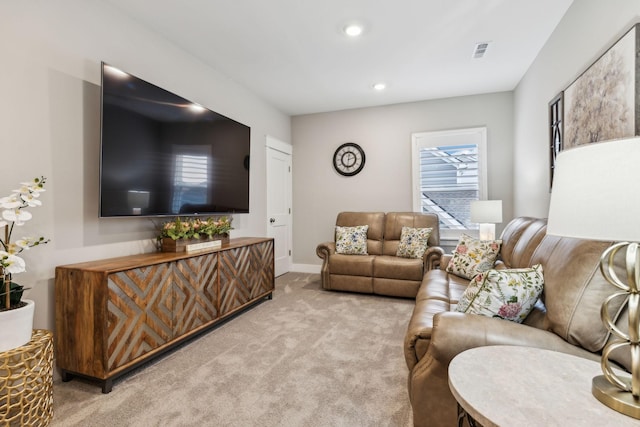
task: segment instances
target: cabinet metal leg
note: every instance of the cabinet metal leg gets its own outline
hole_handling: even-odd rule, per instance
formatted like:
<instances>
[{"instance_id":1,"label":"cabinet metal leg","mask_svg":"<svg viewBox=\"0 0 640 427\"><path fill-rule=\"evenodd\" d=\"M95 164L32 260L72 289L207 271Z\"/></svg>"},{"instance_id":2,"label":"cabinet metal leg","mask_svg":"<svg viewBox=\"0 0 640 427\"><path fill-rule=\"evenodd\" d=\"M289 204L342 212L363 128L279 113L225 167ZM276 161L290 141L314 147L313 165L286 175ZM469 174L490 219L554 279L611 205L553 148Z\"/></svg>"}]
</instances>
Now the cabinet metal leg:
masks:
<instances>
[{"instance_id":1,"label":"cabinet metal leg","mask_svg":"<svg viewBox=\"0 0 640 427\"><path fill-rule=\"evenodd\" d=\"M111 379L107 379L102 382L102 392L103 394L107 394L111 392L113 387L113 380Z\"/></svg>"},{"instance_id":2,"label":"cabinet metal leg","mask_svg":"<svg viewBox=\"0 0 640 427\"><path fill-rule=\"evenodd\" d=\"M61 379L63 382L67 382L71 381L74 377L74 375L64 370L61 370Z\"/></svg>"}]
</instances>

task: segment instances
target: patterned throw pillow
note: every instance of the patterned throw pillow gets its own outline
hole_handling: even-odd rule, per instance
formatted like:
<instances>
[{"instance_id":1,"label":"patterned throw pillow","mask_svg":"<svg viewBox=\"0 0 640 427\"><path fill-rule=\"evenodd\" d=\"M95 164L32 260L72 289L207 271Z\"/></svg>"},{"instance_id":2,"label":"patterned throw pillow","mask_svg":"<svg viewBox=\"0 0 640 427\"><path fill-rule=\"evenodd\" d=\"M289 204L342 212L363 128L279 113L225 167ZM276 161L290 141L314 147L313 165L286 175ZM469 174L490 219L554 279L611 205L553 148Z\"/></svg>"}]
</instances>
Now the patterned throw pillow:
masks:
<instances>
[{"instance_id":1,"label":"patterned throw pillow","mask_svg":"<svg viewBox=\"0 0 640 427\"><path fill-rule=\"evenodd\" d=\"M462 233L452 258L445 269L448 272L464 278L471 279L477 274L492 269L499 252L502 240L479 240Z\"/></svg>"},{"instance_id":2,"label":"patterned throw pillow","mask_svg":"<svg viewBox=\"0 0 640 427\"><path fill-rule=\"evenodd\" d=\"M359 255L367 255L367 239L368 225L349 227L336 226L336 252L340 254Z\"/></svg>"},{"instance_id":3,"label":"patterned throw pillow","mask_svg":"<svg viewBox=\"0 0 640 427\"><path fill-rule=\"evenodd\" d=\"M407 258L422 258L428 246L428 240L433 229L431 228L415 228L403 226L401 232L401 237L396 256Z\"/></svg>"},{"instance_id":4,"label":"patterned throw pillow","mask_svg":"<svg viewBox=\"0 0 640 427\"><path fill-rule=\"evenodd\" d=\"M461 312L500 318L520 323L527 317L542 293L544 282L542 265L538 264L530 268L496 270L492 269L484 273L480 273L473 279L458 303L456 311Z\"/></svg>"}]
</instances>

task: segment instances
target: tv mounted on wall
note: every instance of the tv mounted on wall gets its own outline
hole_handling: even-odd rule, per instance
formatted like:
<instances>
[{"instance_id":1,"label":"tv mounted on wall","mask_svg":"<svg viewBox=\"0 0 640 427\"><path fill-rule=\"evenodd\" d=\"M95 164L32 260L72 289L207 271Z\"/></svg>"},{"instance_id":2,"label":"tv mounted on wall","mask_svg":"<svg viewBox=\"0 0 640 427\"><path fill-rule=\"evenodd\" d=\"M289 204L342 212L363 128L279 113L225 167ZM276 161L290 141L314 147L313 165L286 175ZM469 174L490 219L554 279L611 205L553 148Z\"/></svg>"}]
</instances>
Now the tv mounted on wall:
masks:
<instances>
[{"instance_id":1,"label":"tv mounted on wall","mask_svg":"<svg viewBox=\"0 0 640 427\"><path fill-rule=\"evenodd\" d=\"M210 110L107 64L102 63L100 194L100 217L212 215L249 212L249 175L250 127Z\"/></svg>"}]
</instances>

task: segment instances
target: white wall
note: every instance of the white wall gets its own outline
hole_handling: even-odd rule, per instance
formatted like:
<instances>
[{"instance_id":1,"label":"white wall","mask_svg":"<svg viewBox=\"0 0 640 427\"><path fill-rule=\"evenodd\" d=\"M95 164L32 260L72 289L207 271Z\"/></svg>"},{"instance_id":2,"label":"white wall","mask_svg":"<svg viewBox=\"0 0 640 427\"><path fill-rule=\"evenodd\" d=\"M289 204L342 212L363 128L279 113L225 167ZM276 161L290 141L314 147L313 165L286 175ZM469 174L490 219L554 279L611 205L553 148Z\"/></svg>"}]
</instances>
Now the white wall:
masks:
<instances>
[{"instance_id":1,"label":"white wall","mask_svg":"<svg viewBox=\"0 0 640 427\"><path fill-rule=\"evenodd\" d=\"M512 210L512 139L513 135L512 92L437 100L292 117L292 135L295 154L293 160L293 226L293 264L317 265L321 262L314 252L318 243L331 240L337 213L341 211L412 211L411 170L411 133L416 132L484 126L488 128L488 180L489 198L503 200L505 221L511 218ZM337 147L344 142L356 142L365 150L366 162L364 170L354 177L343 177L333 170L332 157Z\"/></svg>"},{"instance_id":2,"label":"white wall","mask_svg":"<svg viewBox=\"0 0 640 427\"><path fill-rule=\"evenodd\" d=\"M514 212L516 216L525 215L540 217L547 217L549 202L549 147L548 124L548 103L586 69L636 23L640 23L640 0L575 0L542 50L516 89L514 95L514 108L515 145L514 158L515 169L514 202Z\"/></svg>"},{"instance_id":3,"label":"white wall","mask_svg":"<svg viewBox=\"0 0 640 427\"><path fill-rule=\"evenodd\" d=\"M50 244L23 253L29 271L13 277L19 283L32 287L26 296L36 301L35 327L54 330L53 268L58 265L152 251L156 228L149 219L98 219L98 191L100 99L100 62L104 61L250 126L251 130L251 215L235 215L233 236L266 235L265 163L265 135L269 134L284 141L290 141L290 118L269 105L232 81L100 1L72 0L44 1L26 0L0 2L0 148L0 196L7 194L20 182L43 174L49 180L42 198L43 206L32 210L34 217L22 230L16 230L15 237L25 234L43 235L52 239Z\"/></svg>"}]
</instances>

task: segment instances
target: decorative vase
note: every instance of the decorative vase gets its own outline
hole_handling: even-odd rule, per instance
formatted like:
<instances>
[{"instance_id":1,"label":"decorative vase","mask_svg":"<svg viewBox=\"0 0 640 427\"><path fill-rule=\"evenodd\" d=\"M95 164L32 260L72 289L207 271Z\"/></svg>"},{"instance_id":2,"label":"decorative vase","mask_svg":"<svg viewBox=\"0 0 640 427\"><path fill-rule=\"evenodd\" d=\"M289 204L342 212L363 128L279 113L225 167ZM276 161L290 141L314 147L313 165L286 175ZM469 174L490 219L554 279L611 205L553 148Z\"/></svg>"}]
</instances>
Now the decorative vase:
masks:
<instances>
[{"instance_id":1,"label":"decorative vase","mask_svg":"<svg viewBox=\"0 0 640 427\"><path fill-rule=\"evenodd\" d=\"M162 238L162 252L182 252L186 251L186 247L187 245L220 240L223 245L228 244L229 242L229 234L224 234L222 235L214 235L210 238L194 239L180 239L174 240L170 238L166 237Z\"/></svg>"},{"instance_id":2,"label":"decorative vase","mask_svg":"<svg viewBox=\"0 0 640 427\"><path fill-rule=\"evenodd\" d=\"M22 307L3 311L0 311L0 352L7 351L21 346L28 343L31 339L33 328L33 323L35 303L31 300L22 299L22 301L27 304Z\"/></svg>"}]
</instances>

